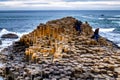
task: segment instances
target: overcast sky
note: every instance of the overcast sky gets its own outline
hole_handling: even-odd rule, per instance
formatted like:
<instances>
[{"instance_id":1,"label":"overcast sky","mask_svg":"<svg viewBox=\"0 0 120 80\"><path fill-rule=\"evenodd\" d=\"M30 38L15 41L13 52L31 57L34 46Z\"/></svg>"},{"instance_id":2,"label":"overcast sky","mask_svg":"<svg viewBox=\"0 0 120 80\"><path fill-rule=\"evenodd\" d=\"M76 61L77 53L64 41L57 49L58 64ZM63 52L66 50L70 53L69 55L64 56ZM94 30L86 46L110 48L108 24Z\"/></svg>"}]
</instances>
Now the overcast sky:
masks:
<instances>
[{"instance_id":1,"label":"overcast sky","mask_svg":"<svg viewBox=\"0 0 120 80\"><path fill-rule=\"evenodd\" d=\"M0 0L0 10L120 10L120 0Z\"/></svg>"}]
</instances>

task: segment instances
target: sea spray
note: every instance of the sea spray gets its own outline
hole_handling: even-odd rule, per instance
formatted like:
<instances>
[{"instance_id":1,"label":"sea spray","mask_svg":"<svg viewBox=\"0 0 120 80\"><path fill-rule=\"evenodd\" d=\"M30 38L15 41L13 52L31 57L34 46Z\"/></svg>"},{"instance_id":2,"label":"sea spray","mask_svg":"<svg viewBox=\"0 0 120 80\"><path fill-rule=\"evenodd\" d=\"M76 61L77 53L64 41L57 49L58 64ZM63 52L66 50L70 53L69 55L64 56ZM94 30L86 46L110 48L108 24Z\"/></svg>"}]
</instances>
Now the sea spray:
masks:
<instances>
[{"instance_id":1,"label":"sea spray","mask_svg":"<svg viewBox=\"0 0 120 80\"><path fill-rule=\"evenodd\" d=\"M9 31L6 29L2 29L0 32L0 37L4 34L9 34L10 33L18 35L19 37L18 39L4 39L0 38L2 42L2 44L0 46L0 52L5 48L6 48L11 45L13 44L13 42L17 41L21 38L20 37L23 37L21 36L29 33L29 32L20 33Z\"/></svg>"}]
</instances>

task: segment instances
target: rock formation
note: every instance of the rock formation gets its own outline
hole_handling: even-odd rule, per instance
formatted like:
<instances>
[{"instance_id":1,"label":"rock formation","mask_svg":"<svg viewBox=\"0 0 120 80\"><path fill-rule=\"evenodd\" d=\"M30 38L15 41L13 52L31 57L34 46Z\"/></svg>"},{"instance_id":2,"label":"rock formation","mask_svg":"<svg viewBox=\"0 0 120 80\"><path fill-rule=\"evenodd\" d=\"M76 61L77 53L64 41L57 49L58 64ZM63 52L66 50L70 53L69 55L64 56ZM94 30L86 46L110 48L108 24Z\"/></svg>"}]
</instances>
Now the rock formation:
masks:
<instances>
[{"instance_id":1,"label":"rock formation","mask_svg":"<svg viewBox=\"0 0 120 80\"><path fill-rule=\"evenodd\" d=\"M17 39L19 37L17 35L12 33L7 33L9 34L4 34L0 37L2 38L6 38L13 39Z\"/></svg>"},{"instance_id":2,"label":"rock formation","mask_svg":"<svg viewBox=\"0 0 120 80\"><path fill-rule=\"evenodd\" d=\"M75 27L75 22L78 21L74 18L70 17L65 17L67 18L64 18L56 20L50 21L45 24L40 24L35 30L28 34L23 36L20 40L20 42L24 43L26 45L30 47L26 48L26 49L25 53L28 58L29 56L29 60L39 58L41 55L46 56L50 56L50 54L54 58L62 56L63 51L68 51L69 46L70 48L69 43L72 43L70 42L74 41L75 37L79 37L80 36L76 34L79 33L75 30L74 25ZM81 37L83 38L79 38L77 39L82 39L85 41L81 44L78 45L89 45L89 46L93 45L97 45L112 46L112 44L108 43L105 38L102 38L102 36L99 40L99 43L94 40L90 39L90 37L91 37L93 33L92 28L88 23L83 23L81 26L82 32Z\"/></svg>"},{"instance_id":3,"label":"rock formation","mask_svg":"<svg viewBox=\"0 0 120 80\"><path fill-rule=\"evenodd\" d=\"M74 27L76 25L74 25L77 20L75 18L69 17L65 17L67 18L64 18L57 20L50 21L45 24L40 24L34 31L27 35L24 35L20 40L20 42L24 43L26 45L30 47L26 49L25 53L27 57L29 57L30 60L33 59L39 58L41 55L46 56L50 56L50 55L54 57L52 58L57 58L62 56L63 51L69 51L67 50L69 46L68 47L68 43L72 41L73 38L74 40L74 36L78 33L77 32ZM92 29L93 28L88 25L88 24L84 24L80 27L82 28L82 32L86 37L86 38L91 36L91 33L93 33Z\"/></svg>"},{"instance_id":4,"label":"rock formation","mask_svg":"<svg viewBox=\"0 0 120 80\"><path fill-rule=\"evenodd\" d=\"M2 42L0 39L0 44L1 46Z\"/></svg>"},{"instance_id":5,"label":"rock formation","mask_svg":"<svg viewBox=\"0 0 120 80\"><path fill-rule=\"evenodd\" d=\"M98 42L90 37L93 35L92 27L87 23L83 23L81 26L82 32L81 34L75 30L74 25L77 20L75 18L69 17L65 17L65 18L49 21L45 24L40 24L35 30L28 34L21 37L19 42L14 43L13 48L11 51L14 53L12 59L9 55L7 64L11 67L10 71L12 75L16 76L15 79L18 80L23 80L21 79L28 80L34 80L32 79L39 80L47 79L50 80L78 80L88 80L86 79L95 80L119 80L120 78L120 56L120 51L113 43L102 37L99 38Z\"/></svg>"}]
</instances>

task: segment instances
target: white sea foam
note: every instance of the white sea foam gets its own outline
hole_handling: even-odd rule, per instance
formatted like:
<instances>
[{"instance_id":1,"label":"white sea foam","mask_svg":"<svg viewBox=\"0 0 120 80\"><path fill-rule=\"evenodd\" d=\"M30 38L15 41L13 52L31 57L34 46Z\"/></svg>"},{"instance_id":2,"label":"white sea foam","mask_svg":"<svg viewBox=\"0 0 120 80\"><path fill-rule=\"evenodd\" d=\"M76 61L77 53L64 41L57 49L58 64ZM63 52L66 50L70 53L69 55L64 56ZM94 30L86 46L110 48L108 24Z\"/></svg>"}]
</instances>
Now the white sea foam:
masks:
<instances>
[{"instance_id":1,"label":"white sea foam","mask_svg":"<svg viewBox=\"0 0 120 80\"><path fill-rule=\"evenodd\" d=\"M102 32L111 32L115 30L115 28L100 28L99 31ZM95 31L95 28L93 28L93 31Z\"/></svg>"},{"instance_id":2,"label":"white sea foam","mask_svg":"<svg viewBox=\"0 0 120 80\"><path fill-rule=\"evenodd\" d=\"M9 31L6 29L2 29L0 32L0 37L4 34L6 34L11 33L16 34L20 37L25 34L28 34L29 32L20 33L16 32Z\"/></svg>"},{"instance_id":3,"label":"white sea foam","mask_svg":"<svg viewBox=\"0 0 120 80\"><path fill-rule=\"evenodd\" d=\"M117 44L120 48L120 43L118 44Z\"/></svg>"},{"instance_id":4,"label":"white sea foam","mask_svg":"<svg viewBox=\"0 0 120 80\"><path fill-rule=\"evenodd\" d=\"M100 20L104 20L106 18L97 18Z\"/></svg>"},{"instance_id":5,"label":"white sea foam","mask_svg":"<svg viewBox=\"0 0 120 80\"><path fill-rule=\"evenodd\" d=\"M112 41L120 47L120 34L118 33L113 33L112 31L116 30L114 29L116 28L100 28L100 33L99 34L104 37ZM92 30L95 31L95 29Z\"/></svg>"},{"instance_id":6,"label":"white sea foam","mask_svg":"<svg viewBox=\"0 0 120 80\"><path fill-rule=\"evenodd\" d=\"M13 42L19 40L17 39L4 39L6 40L2 40L2 45L0 45L0 53L2 49L3 51L3 49L8 47L8 46L12 45Z\"/></svg>"},{"instance_id":7,"label":"white sea foam","mask_svg":"<svg viewBox=\"0 0 120 80\"><path fill-rule=\"evenodd\" d=\"M120 20L120 18L118 17L112 17L106 18L100 17L97 19L101 20L105 20L103 19L108 20Z\"/></svg>"},{"instance_id":8,"label":"white sea foam","mask_svg":"<svg viewBox=\"0 0 120 80\"><path fill-rule=\"evenodd\" d=\"M100 28L100 32L111 32L115 30L115 28Z\"/></svg>"},{"instance_id":9,"label":"white sea foam","mask_svg":"<svg viewBox=\"0 0 120 80\"><path fill-rule=\"evenodd\" d=\"M19 40L19 39L22 35L27 34L30 32L18 33L10 31L9 31L6 29L2 29L0 32L0 38L3 34L14 33L12 34L16 34L20 37L18 39L1 39L2 41L2 45L0 45L0 53L1 51L2 50L7 47L11 45L12 45L13 42Z\"/></svg>"},{"instance_id":10,"label":"white sea foam","mask_svg":"<svg viewBox=\"0 0 120 80\"><path fill-rule=\"evenodd\" d=\"M116 15L113 17L120 17L120 15Z\"/></svg>"},{"instance_id":11,"label":"white sea foam","mask_svg":"<svg viewBox=\"0 0 120 80\"><path fill-rule=\"evenodd\" d=\"M114 18L116 17L112 18L107 18L107 20L120 20L120 18Z\"/></svg>"},{"instance_id":12,"label":"white sea foam","mask_svg":"<svg viewBox=\"0 0 120 80\"><path fill-rule=\"evenodd\" d=\"M112 21L112 23L116 23L120 25L120 21Z\"/></svg>"},{"instance_id":13,"label":"white sea foam","mask_svg":"<svg viewBox=\"0 0 120 80\"><path fill-rule=\"evenodd\" d=\"M120 46L120 34L119 33L107 32L108 33L104 32L100 32L100 35L112 41L119 46Z\"/></svg>"},{"instance_id":14,"label":"white sea foam","mask_svg":"<svg viewBox=\"0 0 120 80\"><path fill-rule=\"evenodd\" d=\"M2 29L0 32L0 37L4 34L13 33L14 34L18 34L16 32L9 31L6 29ZM20 35L18 35L18 36L19 36Z\"/></svg>"}]
</instances>

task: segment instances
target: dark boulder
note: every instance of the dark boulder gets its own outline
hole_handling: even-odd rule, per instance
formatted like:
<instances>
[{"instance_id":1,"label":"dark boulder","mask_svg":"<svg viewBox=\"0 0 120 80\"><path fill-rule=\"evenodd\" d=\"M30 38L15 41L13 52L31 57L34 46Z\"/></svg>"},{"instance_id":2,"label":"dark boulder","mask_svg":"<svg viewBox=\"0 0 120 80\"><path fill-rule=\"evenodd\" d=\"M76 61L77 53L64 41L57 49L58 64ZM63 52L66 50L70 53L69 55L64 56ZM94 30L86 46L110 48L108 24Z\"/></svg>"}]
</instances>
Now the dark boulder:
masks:
<instances>
[{"instance_id":1,"label":"dark boulder","mask_svg":"<svg viewBox=\"0 0 120 80\"><path fill-rule=\"evenodd\" d=\"M17 39L18 37L18 35L11 33L7 33L9 34L4 34L0 37L2 38L6 38L13 39Z\"/></svg>"},{"instance_id":2,"label":"dark boulder","mask_svg":"<svg viewBox=\"0 0 120 80\"><path fill-rule=\"evenodd\" d=\"M2 42L0 39L0 44L1 46Z\"/></svg>"}]
</instances>

